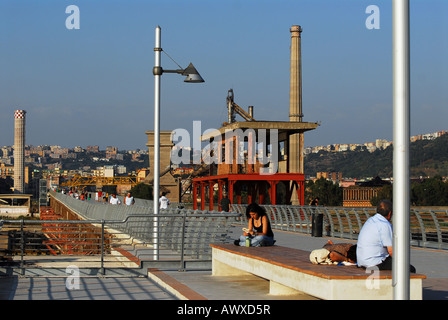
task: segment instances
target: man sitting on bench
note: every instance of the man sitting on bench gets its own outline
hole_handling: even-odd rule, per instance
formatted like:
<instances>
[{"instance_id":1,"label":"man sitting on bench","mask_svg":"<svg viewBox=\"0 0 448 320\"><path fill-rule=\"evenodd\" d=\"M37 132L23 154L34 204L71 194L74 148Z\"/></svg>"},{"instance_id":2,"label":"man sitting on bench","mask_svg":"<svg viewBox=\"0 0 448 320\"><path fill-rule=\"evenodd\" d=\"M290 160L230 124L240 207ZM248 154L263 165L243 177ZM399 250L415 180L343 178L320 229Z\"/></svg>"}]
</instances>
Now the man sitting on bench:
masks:
<instances>
[{"instance_id":1,"label":"man sitting on bench","mask_svg":"<svg viewBox=\"0 0 448 320\"><path fill-rule=\"evenodd\" d=\"M381 200L377 207L377 213L366 221L361 230L358 238L357 253L357 257L358 265L365 268L377 267L380 270L392 270L392 255L393 235L392 226L390 222L392 218L392 211L393 207L391 201L387 200ZM415 268L410 264L410 272L414 273L416 272Z\"/></svg>"}]
</instances>

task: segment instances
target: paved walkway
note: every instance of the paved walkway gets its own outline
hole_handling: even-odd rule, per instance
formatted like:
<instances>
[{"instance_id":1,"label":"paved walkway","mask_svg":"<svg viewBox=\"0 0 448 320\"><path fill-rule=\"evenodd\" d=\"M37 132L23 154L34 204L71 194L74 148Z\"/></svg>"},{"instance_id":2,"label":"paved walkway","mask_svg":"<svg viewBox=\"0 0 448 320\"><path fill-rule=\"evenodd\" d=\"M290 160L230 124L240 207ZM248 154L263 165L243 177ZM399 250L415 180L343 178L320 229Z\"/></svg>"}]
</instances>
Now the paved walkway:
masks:
<instances>
[{"instance_id":1,"label":"paved walkway","mask_svg":"<svg viewBox=\"0 0 448 320\"><path fill-rule=\"evenodd\" d=\"M150 270L150 277L102 277L84 277L79 279L79 283L67 283L67 277L61 277L43 278L39 277L25 278L20 277L0 278L0 300L177 300L181 299L206 300L311 300L316 298L307 295L285 296L275 297L268 294L268 282L255 276L233 277L211 277L211 270L201 270L181 272L174 270ZM416 268L418 273L426 274L427 279L423 280L423 300L448 300L448 251L411 249L411 262ZM278 245L310 251L322 247L330 238L334 242L349 242L347 240L325 237L320 238L294 233L276 231L275 235ZM234 231L235 237L241 228L236 228Z\"/></svg>"},{"instance_id":2,"label":"paved walkway","mask_svg":"<svg viewBox=\"0 0 448 320\"><path fill-rule=\"evenodd\" d=\"M258 278L254 276L250 277L211 277L211 271L188 271L183 273L175 271L163 271L173 279L174 279L172 287L176 286L176 281L180 284L186 286L207 299L214 300L239 299L260 299L264 300L291 299L307 300L315 298L305 295L275 297L268 294L269 287L267 281ZM425 274L428 278L423 280L423 300L448 300L448 251L420 249L411 248L411 264L415 266L418 273ZM278 245L310 251L322 247L330 238L334 243L347 242L356 242L337 238L324 237L320 238L301 234L275 231L276 245ZM258 290L253 290L255 286Z\"/></svg>"}]
</instances>

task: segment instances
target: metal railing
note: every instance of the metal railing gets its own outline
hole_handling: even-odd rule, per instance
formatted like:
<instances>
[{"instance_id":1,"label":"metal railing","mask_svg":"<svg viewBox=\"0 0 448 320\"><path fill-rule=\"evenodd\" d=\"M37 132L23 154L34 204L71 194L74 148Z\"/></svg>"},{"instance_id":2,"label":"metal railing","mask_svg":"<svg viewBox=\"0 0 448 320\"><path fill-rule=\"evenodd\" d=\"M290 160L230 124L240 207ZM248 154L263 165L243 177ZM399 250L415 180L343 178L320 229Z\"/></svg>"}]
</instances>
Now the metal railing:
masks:
<instances>
[{"instance_id":1,"label":"metal railing","mask_svg":"<svg viewBox=\"0 0 448 320\"><path fill-rule=\"evenodd\" d=\"M376 208L354 208L309 206L269 205L263 205L267 212L273 229L310 234L312 233L312 218L314 214L323 214L323 234L327 236L356 240L363 225L368 218L376 213ZM422 209L411 209L410 216L410 237L412 246L441 249L448 249L448 209L442 209L428 208ZM232 211L242 214L243 220L247 224L245 213L247 205L243 205L233 204Z\"/></svg>"},{"instance_id":2,"label":"metal railing","mask_svg":"<svg viewBox=\"0 0 448 320\"><path fill-rule=\"evenodd\" d=\"M210 243L230 242L229 230L240 216L239 214L186 210L175 208L163 210L157 215L151 213L153 207L103 205L74 199L62 194L52 193L53 200L57 201L84 218L84 220L64 220L50 209L43 220L0 220L0 275L66 275L67 268L77 268L81 275L133 275L144 276L148 267L163 267L181 270L199 268L209 268L211 264L211 252Z\"/></svg>"},{"instance_id":3,"label":"metal railing","mask_svg":"<svg viewBox=\"0 0 448 320\"><path fill-rule=\"evenodd\" d=\"M82 220L63 220L51 210L39 220L0 220L0 275L27 275L48 276L67 275L68 269L78 269L80 275L128 275L144 276L148 267L161 267L181 270L197 268L209 268L211 264L211 254L210 243L232 242L230 230L235 226L247 223L245 212L246 205L232 205L232 213L187 210L176 207L161 211L157 216L152 213L152 206L118 206L77 200L61 194L51 193L52 199L82 217ZM265 205L273 229L311 234L313 216L321 214L323 223L323 235L356 240L364 222L375 213L375 208L352 208L308 206ZM448 213L446 209L412 209L410 213L411 245L429 248L448 249Z\"/></svg>"}]
</instances>

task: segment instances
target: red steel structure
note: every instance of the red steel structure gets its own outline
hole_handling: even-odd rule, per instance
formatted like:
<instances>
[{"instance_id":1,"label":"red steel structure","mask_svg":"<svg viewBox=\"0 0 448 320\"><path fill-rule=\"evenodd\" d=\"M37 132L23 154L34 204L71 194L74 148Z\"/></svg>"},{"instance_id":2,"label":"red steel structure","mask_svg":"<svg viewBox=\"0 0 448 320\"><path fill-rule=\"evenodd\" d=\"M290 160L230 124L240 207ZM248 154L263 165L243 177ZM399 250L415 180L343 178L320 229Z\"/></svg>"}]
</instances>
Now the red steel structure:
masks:
<instances>
[{"instance_id":1,"label":"red steel structure","mask_svg":"<svg viewBox=\"0 0 448 320\"><path fill-rule=\"evenodd\" d=\"M256 202L262 204L266 203L266 192L268 192L271 204L277 204L277 187L278 183L283 182L287 190L286 197L288 204L295 189L300 203L304 204L304 193L305 183L304 174L280 173L269 175L263 175L255 173L250 174L229 174L212 176L197 178L193 180L193 206L194 210L198 210L198 205L197 201L198 195L198 188L201 200L201 210L205 210L205 191L208 186L209 210L213 210L214 205L213 196L214 186L218 183L218 210L221 210L220 203L223 197L223 191L225 187L228 191L228 196L233 204L236 197L236 203L241 204L241 192L245 184L248 191L247 203Z\"/></svg>"},{"instance_id":2,"label":"red steel structure","mask_svg":"<svg viewBox=\"0 0 448 320\"><path fill-rule=\"evenodd\" d=\"M50 207L41 207L40 220L49 221L48 223L42 223L42 233L46 236L47 240L43 242L47 247L50 253L54 255L92 255L101 253L101 241L102 237L101 232L101 228L90 225L92 224L70 223L64 222L62 215L58 214ZM106 233L104 239L106 245L105 248L109 248L110 238Z\"/></svg>"},{"instance_id":3,"label":"red steel structure","mask_svg":"<svg viewBox=\"0 0 448 320\"><path fill-rule=\"evenodd\" d=\"M210 176L197 177L193 179L192 185L193 209L198 210L198 194L201 202L201 210L205 210L206 196L206 191L208 187L209 210L213 210L213 193L216 185L218 185L218 209L221 209L219 204L223 196L224 188L227 192L231 203L241 203L241 196L243 189L247 191L249 203L256 202L260 204L290 204L293 198L297 200L295 204L304 204L304 198L305 178L303 172L290 172L290 163L295 157L289 151L290 136L310 130L318 126L314 123L270 121L244 121L242 122L235 122L226 125L220 129L202 136L201 140L216 142L218 146L210 144L210 148L214 150L213 156L215 160L222 160L211 164L209 170ZM285 198L279 203L277 196L277 185L283 182L286 192ZM263 148L257 148L258 138L263 129L263 135L266 134ZM262 164L260 153L268 154L268 148L271 162ZM238 131L243 134L229 134L229 130ZM276 148L272 147L273 144L279 144Z\"/></svg>"}]
</instances>

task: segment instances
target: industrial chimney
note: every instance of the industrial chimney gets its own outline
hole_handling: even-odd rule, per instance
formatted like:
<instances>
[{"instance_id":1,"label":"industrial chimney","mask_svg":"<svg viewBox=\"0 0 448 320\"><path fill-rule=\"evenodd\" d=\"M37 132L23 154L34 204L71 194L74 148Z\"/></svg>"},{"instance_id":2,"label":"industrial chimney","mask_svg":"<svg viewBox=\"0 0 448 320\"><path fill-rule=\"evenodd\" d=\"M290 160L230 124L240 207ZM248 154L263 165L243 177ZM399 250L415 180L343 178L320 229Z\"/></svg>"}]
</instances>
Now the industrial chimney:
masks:
<instances>
[{"instance_id":1,"label":"industrial chimney","mask_svg":"<svg viewBox=\"0 0 448 320\"><path fill-rule=\"evenodd\" d=\"M290 74L290 111L289 115L290 121L297 121L302 122L302 87L301 64L301 34L302 30L301 26L295 25L290 28L291 37L291 41Z\"/></svg>"},{"instance_id":2,"label":"industrial chimney","mask_svg":"<svg viewBox=\"0 0 448 320\"><path fill-rule=\"evenodd\" d=\"M26 111L22 110L16 110L14 114L15 122L14 152L14 193L25 193L25 178L24 159L25 137L25 119Z\"/></svg>"},{"instance_id":3,"label":"industrial chimney","mask_svg":"<svg viewBox=\"0 0 448 320\"><path fill-rule=\"evenodd\" d=\"M302 122L302 88L301 65L301 34L302 30L301 26L295 25L290 28L291 37L290 58L290 96L289 119L291 121L298 122ZM303 148L304 135L303 132L295 134L290 137L288 165L289 173L304 173Z\"/></svg>"}]
</instances>

